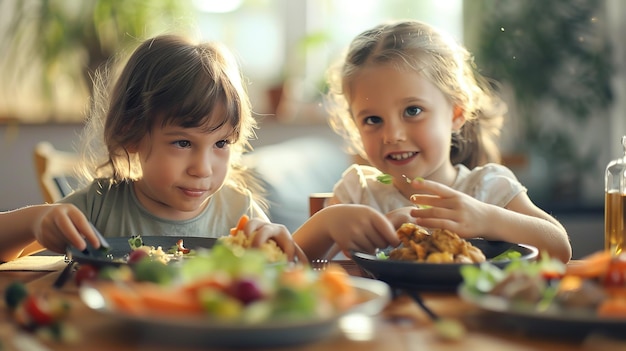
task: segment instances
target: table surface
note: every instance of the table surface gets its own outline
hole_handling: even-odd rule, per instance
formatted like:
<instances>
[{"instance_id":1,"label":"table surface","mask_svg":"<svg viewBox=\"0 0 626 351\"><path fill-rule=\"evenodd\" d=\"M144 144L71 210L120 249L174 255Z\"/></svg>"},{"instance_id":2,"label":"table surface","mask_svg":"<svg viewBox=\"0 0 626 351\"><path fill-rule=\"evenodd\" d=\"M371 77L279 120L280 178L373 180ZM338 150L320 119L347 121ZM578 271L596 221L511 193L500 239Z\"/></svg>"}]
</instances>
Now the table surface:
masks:
<instances>
[{"instance_id":1,"label":"table surface","mask_svg":"<svg viewBox=\"0 0 626 351\"><path fill-rule=\"evenodd\" d=\"M300 350L304 351L329 350L421 350L425 351L436 350L508 350L512 351L523 350L626 350L626 342L608 339L598 336L592 336L581 340L575 336L569 337L537 336L523 330L502 326L496 314L484 311L462 300L454 293L431 292L422 294L426 304L442 317L453 318L463 323L469 332L459 341L445 341L439 337L427 315L411 300L403 296L397 297L382 314L370 318L373 333L353 332L341 329L339 333L324 340L276 350ZM71 280L60 290L53 289L52 284L61 271L50 272L26 270L16 271L0 270L0 291L4 292L5 288L13 281L25 282L29 290L61 295L71 303L71 310L67 322L78 330L80 337L79 341L69 345L43 341L46 350L173 350L207 350L202 345L170 344L155 342L149 337L130 338L124 330L124 325L110 316L104 316L84 305L79 299L76 286ZM13 345L14 336L22 334L2 301L0 305L0 350L24 350ZM341 261L351 275L359 276L361 272L353 261ZM406 318L389 318L390 314L402 315Z\"/></svg>"}]
</instances>

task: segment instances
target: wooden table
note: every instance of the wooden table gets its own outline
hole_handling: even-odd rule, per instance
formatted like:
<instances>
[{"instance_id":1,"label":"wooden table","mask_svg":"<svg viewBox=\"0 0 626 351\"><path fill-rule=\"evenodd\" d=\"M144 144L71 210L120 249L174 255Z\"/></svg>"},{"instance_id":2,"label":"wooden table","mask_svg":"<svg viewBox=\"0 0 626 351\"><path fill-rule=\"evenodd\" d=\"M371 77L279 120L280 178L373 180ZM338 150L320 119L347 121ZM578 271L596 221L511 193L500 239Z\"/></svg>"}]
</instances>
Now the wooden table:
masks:
<instances>
[{"instance_id":1,"label":"wooden table","mask_svg":"<svg viewBox=\"0 0 626 351\"><path fill-rule=\"evenodd\" d=\"M478 350L482 351L497 350L521 351L526 350L626 350L626 343L602 338L576 340L575 336L568 338L537 337L521 330L508 329L500 326L498 316L481 310L474 306L464 302L453 293L426 293L422 295L429 307L441 316L458 319L467 327L468 333L461 341L449 342L439 338L426 314L413 302L403 297L398 298L391 304L409 318L399 320L389 318L384 314L367 319L371 327L371 334L361 330L354 331L342 330L336 335L325 340L293 347L279 348L278 350L324 351L329 350L377 350L386 351L417 350ZM31 291L47 291L52 294L60 294L71 303L71 311L67 322L77 328L81 337L80 341L71 345L43 342L49 350L168 350L207 350L202 345L172 344L156 342L148 335L130 335L127 327L114 319L91 310L80 301L74 283L70 281L62 290L54 290L51 285L60 272L25 271L0 271L0 291L4 292L7 285L16 280L25 282ZM0 339L2 343L0 350L24 350L13 348L13 338L21 331L15 324L2 300L0 304ZM360 271L354 263L343 263L351 274L359 275Z\"/></svg>"}]
</instances>

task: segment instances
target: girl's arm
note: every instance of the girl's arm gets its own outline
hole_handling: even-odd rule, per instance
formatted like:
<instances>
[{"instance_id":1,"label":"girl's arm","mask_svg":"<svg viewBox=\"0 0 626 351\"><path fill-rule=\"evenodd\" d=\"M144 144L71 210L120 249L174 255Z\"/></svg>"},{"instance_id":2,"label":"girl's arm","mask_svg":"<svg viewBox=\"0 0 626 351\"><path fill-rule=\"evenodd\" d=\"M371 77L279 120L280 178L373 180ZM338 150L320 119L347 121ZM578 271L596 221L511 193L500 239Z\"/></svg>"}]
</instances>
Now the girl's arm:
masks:
<instances>
[{"instance_id":1,"label":"girl's arm","mask_svg":"<svg viewBox=\"0 0 626 351\"><path fill-rule=\"evenodd\" d=\"M564 262L568 262L571 258L572 250L568 235L565 228L553 217L536 206L524 191L516 197L504 208L495 207L494 211L499 212L492 216L495 220L490 227L493 235L507 241L525 243L540 248L549 253L551 257L557 258Z\"/></svg>"},{"instance_id":2,"label":"girl's arm","mask_svg":"<svg viewBox=\"0 0 626 351\"><path fill-rule=\"evenodd\" d=\"M366 252L372 252L377 248L386 247L390 245L396 246L400 243L393 225L385 216L369 206L352 204L335 204L326 207L309 218L293 235L294 240L310 259L325 258L335 243L344 251L355 250Z\"/></svg>"},{"instance_id":3,"label":"girl's arm","mask_svg":"<svg viewBox=\"0 0 626 351\"><path fill-rule=\"evenodd\" d=\"M0 261L5 262L10 261L24 255L29 254L44 248L36 242L33 227L33 219L38 217L47 210L44 208L49 205L37 205L0 213L0 243ZM24 251L27 247L29 252Z\"/></svg>"},{"instance_id":4,"label":"girl's arm","mask_svg":"<svg viewBox=\"0 0 626 351\"><path fill-rule=\"evenodd\" d=\"M500 240L531 245L564 262L569 261L572 253L571 246L566 230L557 220L539 208L533 203L525 192L520 193L504 208L482 202L466 194L457 191L446 186L432 181L423 180L412 182L413 186L421 193L412 196L412 200L417 204L431 206L427 208L413 209L411 214L416 217L415 223L426 227L447 229L457 233L464 238L480 237L493 240Z\"/></svg>"},{"instance_id":5,"label":"girl's arm","mask_svg":"<svg viewBox=\"0 0 626 351\"><path fill-rule=\"evenodd\" d=\"M46 204L26 207L12 211L0 213L0 260L5 262L33 252L44 247L55 252L64 253L67 245L72 245L81 250L85 249L87 239L96 249L100 245L99 241L84 214L76 206L69 204Z\"/></svg>"}]
</instances>

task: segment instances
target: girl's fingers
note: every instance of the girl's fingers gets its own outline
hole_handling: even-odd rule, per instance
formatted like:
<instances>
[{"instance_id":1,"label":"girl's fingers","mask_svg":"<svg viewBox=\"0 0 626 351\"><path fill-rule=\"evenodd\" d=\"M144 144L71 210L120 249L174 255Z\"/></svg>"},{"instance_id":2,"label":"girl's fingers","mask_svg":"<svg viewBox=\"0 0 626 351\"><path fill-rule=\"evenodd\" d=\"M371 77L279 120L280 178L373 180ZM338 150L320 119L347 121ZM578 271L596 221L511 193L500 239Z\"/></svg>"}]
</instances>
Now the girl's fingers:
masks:
<instances>
[{"instance_id":1,"label":"girl's fingers","mask_svg":"<svg viewBox=\"0 0 626 351\"><path fill-rule=\"evenodd\" d=\"M376 238L381 239L376 241L376 247L382 248L388 246L388 245L397 246L400 242L395 229L391 222L383 215L379 214L380 215L374 219L374 227L377 232Z\"/></svg>"},{"instance_id":2,"label":"girl's fingers","mask_svg":"<svg viewBox=\"0 0 626 351\"><path fill-rule=\"evenodd\" d=\"M434 206L436 201L441 199L441 197L433 195L419 194L414 194L410 196L410 201L416 205L420 206Z\"/></svg>"},{"instance_id":3,"label":"girl's fingers","mask_svg":"<svg viewBox=\"0 0 626 351\"><path fill-rule=\"evenodd\" d=\"M422 180L424 179L418 180L416 179L411 182L412 187L417 190L421 193L425 193L433 195L436 195L440 197L446 197L450 196L454 194L454 190L446 185L436 182L428 180Z\"/></svg>"},{"instance_id":4,"label":"girl's fingers","mask_svg":"<svg viewBox=\"0 0 626 351\"><path fill-rule=\"evenodd\" d=\"M100 241L94 231L92 226L82 213L78 212L79 213L74 213L71 217L73 223L79 234L80 239L88 241L94 248L98 249L100 246Z\"/></svg>"},{"instance_id":5,"label":"girl's fingers","mask_svg":"<svg viewBox=\"0 0 626 351\"><path fill-rule=\"evenodd\" d=\"M84 250L86 247L85 239L97 249L100 245L98 238L97 238L84 214L77 209L71 208L64 209L62 208L53 215L53 222L56 233L54 233L57 237L64 238L67 244L69 244L80 250Z\"/></svg>"},{"instance_id":6,"label":"girl's fingers","mask_svg":"<svg viewBox=\"0 0 626 351\"><path fill-rule=\"evenodd\" d=\"M268 223L259 219L251 219L244 225L244 231L248 236L248 233L255 233L251 245L254 247L260 247L261 245L269 240L275 241L276 243L286 255L289 261L293 261L297 257L300 262L308 263L308 259L306 255L298 245L293 240L287 228L283 225Z\"/></svg>"}]
</instances>

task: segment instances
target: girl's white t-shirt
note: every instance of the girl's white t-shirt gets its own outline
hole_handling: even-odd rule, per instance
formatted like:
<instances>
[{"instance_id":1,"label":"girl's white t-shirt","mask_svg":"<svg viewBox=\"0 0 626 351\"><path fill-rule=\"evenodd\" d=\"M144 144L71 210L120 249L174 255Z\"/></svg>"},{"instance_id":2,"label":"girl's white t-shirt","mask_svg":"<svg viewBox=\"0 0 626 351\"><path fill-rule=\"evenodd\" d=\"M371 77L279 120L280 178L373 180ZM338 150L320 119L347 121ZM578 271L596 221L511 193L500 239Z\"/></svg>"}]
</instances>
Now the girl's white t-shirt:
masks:
<instances>
[{"instance_id":1,"label":"girl's white t-shirt","mask_svg":"<svg viewBox=\"0 0 626 351\"><path fill-rule=\"evenodd\" d=\"M400 207L413 206L412 202L406 198L392 185L380 183L376 178L382 173L376 168L369 166L353 164L342 174L342 179L335 184L333 192L335 197L342 203L351 204L361 204L368 205L384 213L389 212ZM461 164L455 166L459 174L451 187L483 202L495 205L503 208L518 194L527 190L517 179L511 170L505 166L498 164L490 163L470 170L465 166Z\"/></svg>"}]
</instances>

